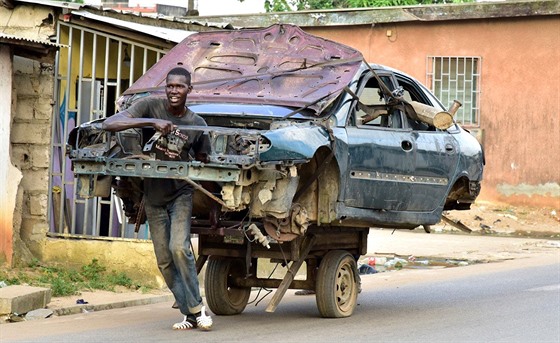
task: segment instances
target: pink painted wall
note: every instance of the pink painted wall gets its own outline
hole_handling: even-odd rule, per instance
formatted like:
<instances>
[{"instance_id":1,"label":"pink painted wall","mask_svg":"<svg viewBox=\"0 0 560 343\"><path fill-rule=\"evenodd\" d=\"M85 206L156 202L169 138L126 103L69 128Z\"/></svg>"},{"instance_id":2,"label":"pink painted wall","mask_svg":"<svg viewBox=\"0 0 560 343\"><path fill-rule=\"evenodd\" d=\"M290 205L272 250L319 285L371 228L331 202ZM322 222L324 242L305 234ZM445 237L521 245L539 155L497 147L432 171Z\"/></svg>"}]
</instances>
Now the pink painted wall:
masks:
<instances>
[{"instance_id":1,"label":"pink painted wall","mask_svg":"<svg viewBox=\"0 0 560 343\"><path fill-rule=\"evenodd\" d=\"M416 22L365 26L325 27L305 28L308 32L346 44L362 51L368 62L383 64L399 69L425 83L427 56L477 56L482 58L480 126L487 160L481 199L520 205L530 205L560 208L560 18L556 16L535 17L437 22ZM387 36L387 30L391 30L391 37Z\"/></svg>"}]
</instances>

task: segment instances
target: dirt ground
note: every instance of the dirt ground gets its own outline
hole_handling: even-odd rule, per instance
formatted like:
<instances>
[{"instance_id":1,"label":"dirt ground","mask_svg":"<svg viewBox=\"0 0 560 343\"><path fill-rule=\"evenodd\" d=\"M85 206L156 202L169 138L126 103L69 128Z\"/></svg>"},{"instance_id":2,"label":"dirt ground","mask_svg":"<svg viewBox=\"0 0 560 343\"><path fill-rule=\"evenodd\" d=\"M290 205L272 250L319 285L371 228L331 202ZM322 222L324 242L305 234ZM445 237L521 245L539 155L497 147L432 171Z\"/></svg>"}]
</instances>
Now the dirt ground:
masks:
<instances>
[{"instance_id":1,"label":"dirt ground","mask_svg":"<svg viewBox=\"0 0 560 343\"><path fill-rule=\"evenodd\" d=\"M519 206L515 207L508 205L486 202L477 202L467 211L451 211L445 214L447 217L455 221L459 221L471 229L474 233L490 235L527 237L537 238L560 239L560 209L524 207ZM433 227L434 230L453 231L458 230L443 222Z\"/></svg>"}]
</instances>

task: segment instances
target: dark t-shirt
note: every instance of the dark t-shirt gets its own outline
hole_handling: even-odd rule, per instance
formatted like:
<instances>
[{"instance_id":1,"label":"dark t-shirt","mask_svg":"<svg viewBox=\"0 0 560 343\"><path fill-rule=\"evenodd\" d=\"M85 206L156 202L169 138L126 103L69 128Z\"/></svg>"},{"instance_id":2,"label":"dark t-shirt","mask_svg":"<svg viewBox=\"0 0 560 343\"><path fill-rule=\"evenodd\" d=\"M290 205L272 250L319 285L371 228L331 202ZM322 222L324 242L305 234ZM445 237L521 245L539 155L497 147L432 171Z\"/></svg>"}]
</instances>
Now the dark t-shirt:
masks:
<instances>
[{"instance_id":1,"label":"dark t-shirt","mask_svg":"<svg viewBox=\"0 0 560 343\"><path fill-rule=\"evenodd\" d=\"M165 136L160 137L152 146L152 151L158 160L185 161L192 160L194 156L207 156L210 150L208 136L200 131L178 129ZM204 119L187 108L185 116L177 117L167 111L168 103L166 98L153 97L147 97L139 100L131 105L127 110L134 118L152 118L169 120L174 124L180 126L206 126ZM163 206L174 200L178 195L192 193L192 186L184 180L155 178L145 178L144 185L145 202L150 205L157 206ZM190 152L195 154L191 156Z\"/></svg>"}]
</instances>

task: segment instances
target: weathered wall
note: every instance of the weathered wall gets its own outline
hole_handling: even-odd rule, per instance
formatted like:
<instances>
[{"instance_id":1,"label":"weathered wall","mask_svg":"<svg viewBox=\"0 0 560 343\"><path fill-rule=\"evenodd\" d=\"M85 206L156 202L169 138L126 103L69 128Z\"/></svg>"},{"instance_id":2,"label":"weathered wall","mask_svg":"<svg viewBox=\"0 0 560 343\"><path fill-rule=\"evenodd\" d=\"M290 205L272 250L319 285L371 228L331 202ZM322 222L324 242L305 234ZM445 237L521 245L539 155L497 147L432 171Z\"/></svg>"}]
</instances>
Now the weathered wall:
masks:
<instances>
[{"instance_id":1,"label":"weathered wall","mask_svg":"<svg viewBox=\"0 0 560 343\"><path fill-rule=\"evenodd\" d=\"M91 263L92 259L97 259L101 265L106 266L108 272L114 270L118 272L124 272L133 279L140 280L153 286L161 288L165 285L164 281L157 267L151 241L123 240L125 241L97 240L57 239L49 238L42 241L42 250L43 252L42 261L49 263L63 263L68 266L78 268L84 265Z\"/></svg>"},{"instance_id":2,"label":"weathered wall","mask_svg":"<svg viewBox=\"0 0 560 343\"><path fill-rule=\"evenodd\" d=\"M11 264L25 264L35 257L46 263L60 263L78 268L89 263L96 257L109 270L124 271L131 277L161 288L164 284L157 267L151 241L126 241L60 239L46 238L49 228L47 223L49 174L52 120L57 113L52 104L55 79L53 65L12 55L8 47L0 46L0 160L11 162L0 164L0 257L0 262L5 259ZM48 36L54 33L53 15L50 7L22 5L10 11L0 6L0 28L3 32L35 40L48 40Z\"/></svg>"},{"instance_id":3,"label":"weathered wall","mask_svg":"<svg viewBox=\"0 0 560 343\"><path fill-rule=\"evenodd\" d=\"M482 58L480 127L483 132L483 142L487 161L482 191L480 199L510 203L560 208L560 169L558 159L560 151L560 63L560 19L556 16L529 17L482 20L470 20L439 22L421 22L358 26L304 28L308 32L349 45L362 51L369 62L384 64L404 71L422 81L426 80L426 56L478 56Z\"/></svg>"},{"instance_id":4,"label":"weathered wall","mask_svg":"<svg viewBox=\"0 0 560 343\"><path fill-rule=\"evenodd\" d=\"M1 154L5 154L4 163L1 168L12 168L10 176L0 180L0 190L10 190L9 202L0 209L9 215L1 215L6 224L2 229L2 244L11 239L13 247L13 261L15 265L32 257L27 248L29 246L36 257L41 255L40 245L48 229L46 220L47 216L48 173L50 154L52 103L54 81L52 65L38 62L30 59L15 56L10 60L2 61L2 68L10 68L9 87L2 87L1 95L3 99L0 103L2 139L8 139L5 145L0 146ZM11 10L0 6L0 26L2 32L34 40L46 41L54 32L53 13L51 7L23 5ZM9 80L3 77L2 82Z\"/></svg>"},{"instance_id":5,"label":"weathered wall","mask_svg":"<svg viewBox=\"0 0 560 343\"><path fill-rule=\"evenodd\" d=\"M14 103L12 95L12 56L11 49L7 46L0 45L0 161L8 161L8 163L0 163L0 262L12 263L14 248L14 244L13 233L14 229L19 222L18 217L14 218L14 210L16 207L17 191L21 177L21 172L10 163L10 136L13 105Z\"/></svg>"},{"instance_id":6,"label":"weathered wall","mask_svg":"<svg viewBox=\"0 0 560 343\"><path fill-rule=\"evenodd\" d=\"M40 243L45 237L48 230L47 217L48 182L50 151L52 108L53 85L54 81L52 65L44 64L28 59L15 56L14 61L14 88L16 92L16 107L12 122L11 143L12 154L11 159L14 166L21 171L23 176L20 187L22 191L21 223L20 234L35 256L41 256Z\"/></svg>"},{"instance_id":7,"label":"weathered wall","mask_svg":"<svg viewBox=\"0 0 560 343\"><path fill-rule=\"evenodd\" d=\"M54 17L52 8L48 6L44 6L27 4L18 4L13 10L0 6L0 27L3 33L23 37L34 40L48 41L50 36L54 33L54 27L53 23Z\"/></svg>"}]
</instances>

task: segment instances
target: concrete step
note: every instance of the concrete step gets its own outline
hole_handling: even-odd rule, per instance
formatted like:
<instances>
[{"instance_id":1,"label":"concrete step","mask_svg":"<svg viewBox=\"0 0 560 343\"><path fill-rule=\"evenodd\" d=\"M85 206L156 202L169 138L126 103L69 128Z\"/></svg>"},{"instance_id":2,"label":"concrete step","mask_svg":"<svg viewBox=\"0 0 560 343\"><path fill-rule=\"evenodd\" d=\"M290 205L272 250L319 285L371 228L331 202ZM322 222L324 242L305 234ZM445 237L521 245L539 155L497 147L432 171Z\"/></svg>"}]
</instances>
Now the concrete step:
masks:
<instances>
[{"instance_id":1,"label":"concrete step","mask_svg":"<svg viewBox=\"0 0 560 343\"><path fill-rule=\"evenodd\" d=\"M13 285L1 288L0 289L0 315L14 313L23 314L36 309L45 308L51 299L51 289L47 288L29 286L19 285Z\"/></svg>"}]
</instances>

